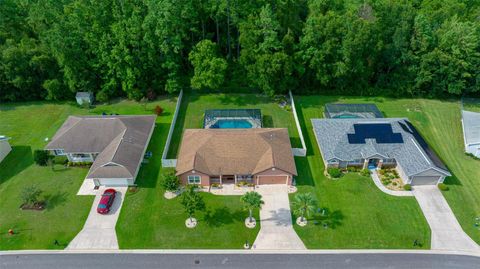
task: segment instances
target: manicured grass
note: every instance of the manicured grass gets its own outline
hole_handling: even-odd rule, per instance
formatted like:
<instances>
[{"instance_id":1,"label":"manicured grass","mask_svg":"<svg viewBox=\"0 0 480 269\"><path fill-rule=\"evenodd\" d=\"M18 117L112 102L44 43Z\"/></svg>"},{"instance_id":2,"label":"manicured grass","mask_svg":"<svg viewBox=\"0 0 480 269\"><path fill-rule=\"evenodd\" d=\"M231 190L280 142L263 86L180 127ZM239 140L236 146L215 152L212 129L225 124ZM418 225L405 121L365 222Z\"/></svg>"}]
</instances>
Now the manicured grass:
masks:
<instances>
[{"instance_id":1,"label":"manicured grass","mask_svg":"<svg viewBox=\"0 0 480 269\"><path fill-rule=\"evenodd\" d=\"M169 158L176 158L178 149L184 129L193 128L203 128L204 113L206 109L237 109L246 108L251 109L256 108L261 110L262 115L263 127L288 128L291 141L293 147L301 147L300 139L295 124L293 113L282 108L270 98L261 95L253 94L202 94L186 92L183 98L168 155Z\"/></svg>"},{"instance_id":2,"label":"manicured grass","mask_svg":"<svg viewBox=\"0 0 480 269\"><path fill-rule=\"evenodd\" d=\"M12 137L11 143L13 150L0 165L0 249L43 249L64 248L82 228L93 201L93 196L77 196L76 194L88 170L84 168L72 168L66 169L57 165L53 171L50 167L40 167L33 163L32 151L36 149L41 149L46 145L45 138L52 137L67 117L69 115L112 113L127 114L152 114L153 107L158 104L164 107L166 111L172 111L175 104L175 99L161 99L147 105L147 109L135 102L118 100L110 105L101 105L89 110L80 108L75 105L66 103L51 103L41 102L6 104L0 105L0 134ZM34 185L43 190L43 199L47 201L47 209L42 211L23 211L19 209L21 204L20 193L24 187ZM12 236L7 234L9 228L13 228L16 234ZM60 242L59 247L53 244L56 239ZM163 116L158 119L161 123Z\"/></svg>"},{"instance_id":3,"label":"manicured grass","mask_svg":"<svg viewBox=\"0 0 480 269\"><path fill-rule=\"evenodd\" d=\"M366 99L358 99L338 100L334 97L312 96L296 96L297 109L304 133L309 155L305 158L296 158L297 169L299 173L297 180L299 192L312 192L319 201L319 207L326 208L326 216L318 215L312 218L308 226L303 228L295 224L295 229L308 248L413 248L413 241L417 240L422 244L422 248L430 248L430 231L427 223L415 199L411 197L395 197L385 194L378 189L370 178L363 177L357 174L348 174L338 180L327 179L324 173L324 167L319 150L313 132L311 122L311 118L322 118L325 103L336 101L353 102L373 101ZM390 101L393 108L400 104ZM328 225L326 230L323 226L324 222ZM292 202L294 194L290 196Z\"/></svg>"},{"instance_id":4,"label":"manicured grass","mask_svg":"<svg viewBox=\"0 0 480 269\"><path fill-rule=\"evenodd\" d=\"M142 167L136 182L139 188L136 193L131 192L127 194L116 228L119 244L121 248L224 248L241 248L247 239L251 244L258 233L259 227L252 230L245 227L244 220L248 214L242 210L239 196L217 196L206 193L202 193L207 208L206 212L199 212L196 217L199 221L198 226L192 230L185 227L185 221L188 215L184 212L184 208L180 203L180 196L169 201L163 197L164 191L161 185L162 174L168 173L168 169L161 168L161 155L167 136L169 124L163 122L160 129L157 125L148 149L154 153L148 164ZM162 118L169 122L170 118ZM256 216L258 220L258 212L254 212Z\"/></svg>"}]
</instances>

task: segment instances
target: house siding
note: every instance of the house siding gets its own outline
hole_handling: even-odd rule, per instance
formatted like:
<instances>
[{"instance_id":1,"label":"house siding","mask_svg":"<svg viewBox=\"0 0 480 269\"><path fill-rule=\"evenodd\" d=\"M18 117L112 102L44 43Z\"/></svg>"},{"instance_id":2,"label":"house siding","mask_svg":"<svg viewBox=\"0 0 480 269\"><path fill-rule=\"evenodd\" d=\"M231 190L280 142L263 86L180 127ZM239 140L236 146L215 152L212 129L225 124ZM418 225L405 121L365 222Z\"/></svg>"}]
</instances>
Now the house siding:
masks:
<instances>
[{"instance_id":1,"label":"house siding","mask_svg":"<svg viewBox=\"0 0 480 269\"><path fill-rule=\"evenodd\" d=\"M195 173L191 172L188 172L180 175L179 178L180 181L182 185L188 185L188 176L192 175L196 175L201 177L201 181L200 185L203 186L209 186L210 184L210 176L206 174L195 171Z\"/></svg>"}]
</instances>

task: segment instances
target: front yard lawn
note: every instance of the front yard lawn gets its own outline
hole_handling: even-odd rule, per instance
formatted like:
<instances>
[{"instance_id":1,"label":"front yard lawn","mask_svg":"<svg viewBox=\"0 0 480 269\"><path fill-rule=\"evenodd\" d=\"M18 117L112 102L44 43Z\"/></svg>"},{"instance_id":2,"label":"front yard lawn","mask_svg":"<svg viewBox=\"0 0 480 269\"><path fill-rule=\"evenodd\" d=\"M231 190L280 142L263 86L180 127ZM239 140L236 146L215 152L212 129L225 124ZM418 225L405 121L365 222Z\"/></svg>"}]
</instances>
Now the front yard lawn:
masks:
<instances>
[{"instance_id":1,"label":"front yard lawn","mask_svg":"<svg viewBox=\"0 0 480 269\"><path fill-rule=\"evenodd\" d=\"M206 212L199 212L195 215L199 222L197 227L193 229L186 228L185 221L188 216L180 202L180 196L169 201L163 197L164 191L161 185L162 175L168 172L168 169L161 168L161 152L166 141L169 125L161 128L156 128L148 149L154 153L148 164L141 169L136 181L138 185L137 191L127 193L116 228L118 241L121 248L169 248L173 249L188 248L222 248L236 249L241 248L247 239L252 244L259 230L258 226L251 230L245 227L244 220L249 214L241 209L240 196L218 196L207 193L202 193L207 208ZM258 212L254 212L257 219L258 219Z\"/></svg>"},{"instance_id":2,"label":"front yard lawn","mask_svg":"<svg viewBox=\"0 0 480 269\"><path fill-rule=\"evenodd\" d=\"M304 158L296 158L297 169L299 173L297 180L297 185L299 192L312 192L319 202L319 207L327 210L325 216L315 216L304 229L295 224L295 229L308 248L399 248L413 248L413 243L416 239L422 244L421 248L430 248L430 229L414 197L396 197L390 196L380 191L369 177L363 177L356 173L349 173L337 180L327 179L324 174L324 165L314 136L310 119L323 117L323 110L326 103L335 101L352 102L367 101L362 99L346 100L339 100L334 97L312 96L296 96L297 109L304 133L307 146L308 156ZM323 223L327 223L327 229L324 228ZM289 198L293 202L293 193ZM400 105L392 102L392 106Z\"/></svg>"},{"instance_id":3,"label":"front yard lawn","mask_svg":"<svg viewBox=\"0 0 480 269\"><path fill-rule=\"evenodd\" d=\"M191 92L185 92L179 112L168 155L168 158L176 158L179 146L184 129L193 128L203 128L203 123L205 110L210 109L261 109L263 127L276 128L287 128L291 139L292 147L301 147L301 143L292 112L280 107L277 103L270 98L257 94L236 94L232 93L224 94L202 94Z\"/></svg>"},{"instance_id":4,"label":"front yard lawn","mask_svg":"<svg viewBox=\"0 0 480 269\"><path fill-rule=\"evenodd\" d=\"M89 110L80 108L74 104L40 102L5 104L0 105L0 134L11 137L12 151L0 164L0 250L23 249L60 249L65 247L82 228L92 204L94 196L77 196L76 194L88 171L86 168L73 168L65 169L61 166L56 166L54 171L49 167L40 167L33 163L33 150L43 148L47 142L43 141L47 137L52 137L68 116L86 114L98 115L102 113L137 114L152 114L153 107L158 104L171 113L175 105L175 99L171 100L169 98L147 104L147 111L143 105L130 101L116 101L109 105L101 105ZM20 210L21 201L20 194L25 187L34 185L43 191L41 198L47 201L46 209L42 211ZM164 115L157 120L161 129ZM13 229L16 234L12 236L8 234L8 229ZM164 128L168 128L169 123L165 123ZM53 243L58 239L59 245ZM156 153L161 155L161 151Z\"/></svg>"}]
</instances>

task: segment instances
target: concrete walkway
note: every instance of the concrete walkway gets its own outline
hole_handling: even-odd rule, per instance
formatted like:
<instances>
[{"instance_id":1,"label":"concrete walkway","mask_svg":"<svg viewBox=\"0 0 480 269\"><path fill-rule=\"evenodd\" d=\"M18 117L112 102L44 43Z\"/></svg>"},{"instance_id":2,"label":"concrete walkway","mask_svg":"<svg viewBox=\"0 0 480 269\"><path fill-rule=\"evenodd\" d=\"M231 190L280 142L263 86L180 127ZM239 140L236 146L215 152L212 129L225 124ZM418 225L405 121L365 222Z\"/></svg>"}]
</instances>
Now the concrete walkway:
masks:
<instances>
[{"instance_id":1,"label":"concrete walkway","mask_svg":"<svg viewBox=\"0 0 480 269\"><path fill-rule=\"evenodd\" d=\"M414 196L413 192L411 191L394 191L387 188L383 185L378 175L378 174L377 170L373 169L371 169L371 176L376 186L383 192L390 195L397 196L401 196L399 197L406 196Z\"/></svg>"},{"instance_id":2,"label":"concrete walkway","mask_svg":"<svg viewBox=\"0 0 480 269\"><path fill-rule=\"evenodd\" d=\"M304 244L293 229L288 194L288 187L283 185L263 185L256 189L262 196L265 203L260 211L261 228L257 237L252 247L253 250L302 250L306 249Z\"/></svg>"},{"instance_id":3,"label":"concrete walkway","mask_svg":"<svg viewBox=\"0 0 480 269\"><path fill-rule=\"evenodd\" d=\"M114 188L117 192L116 197L112 206L109 214L105 215L98 214L96 211L98 204L105 188L103 187L99 189L99 190L95 198L88 217L83 228L75 238L69 244L66 249L71 250L98 249L106 250L119 249L115 228L127 188L125 187L120 187Z\"/></svg>"},{"instance_id":4,"label":"concrete walkway","mask_svg":"<svg viewBox=\"0 0 480 269\"><path fill-rule=\"evenodd\" d=\"M428 222L431 229L431 250L438 250L471 251L476 252L480 251L480 247L464 232L454 215L447 202L440 191L437 186L414 186L413 192Z\"/></svg>"}]
</instances>

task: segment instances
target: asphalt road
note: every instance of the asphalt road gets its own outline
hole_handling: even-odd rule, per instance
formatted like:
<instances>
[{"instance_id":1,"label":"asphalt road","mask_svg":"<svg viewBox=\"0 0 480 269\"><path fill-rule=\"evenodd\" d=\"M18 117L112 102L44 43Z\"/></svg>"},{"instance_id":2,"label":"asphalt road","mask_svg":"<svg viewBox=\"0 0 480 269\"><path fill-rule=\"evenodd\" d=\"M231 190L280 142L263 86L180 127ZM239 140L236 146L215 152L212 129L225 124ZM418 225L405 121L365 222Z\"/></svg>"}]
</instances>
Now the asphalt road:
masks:
<instances>
[{"instance_id":1,"label":"asphalt road","mask_svg":"<svg viewBox=\"0 0 480 269\"><path fill-rule=\"evenodd\" d=\"M33 254L23 254L21 255L0 255L0 269L23 269L27 268L44 269L93 268L113 269L152 268L173 268L177 269L186 268L273 268L277 269L286 268L290 269L299 268L402 268L433 268L437 269L468 268L480 268L480 257L453 255L419 254Z\"/></svg>"}]
</instances>

